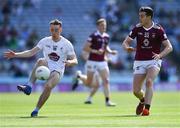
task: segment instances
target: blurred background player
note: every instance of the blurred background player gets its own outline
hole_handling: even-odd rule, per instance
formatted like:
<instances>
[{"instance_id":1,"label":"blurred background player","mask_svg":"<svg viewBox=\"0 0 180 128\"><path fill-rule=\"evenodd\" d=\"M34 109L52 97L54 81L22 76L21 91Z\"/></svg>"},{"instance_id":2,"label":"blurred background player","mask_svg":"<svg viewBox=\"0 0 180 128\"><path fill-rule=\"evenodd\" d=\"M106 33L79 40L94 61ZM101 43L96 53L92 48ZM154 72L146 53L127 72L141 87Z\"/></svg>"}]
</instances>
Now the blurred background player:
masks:
<instances>
[{"instance_id":1,"label":"blurred background player","mask_svg":"<svg viewBox=\"0 0 180 128\"><path fill-rule=\"evenodd\" d=\"M4 55L7 59L16 58L25 58L33 56L38 52L41 50L43 51L44 58L39 58L34 67L30 76L30 78L27 84L23 85L19 85L17 86L18 90L23 92L28 95L32 94L31 93L32 87L36 80L35 73L36 68L43 65L48 67L50 69L51 73L49 78L46 82L44 86L44 89L35 108L31 114L31 117L34 117L38 115L39 110L44 104L47 100L50 95L52 89L58 84L60 79L63 77L65 66L72 66L78 63L74 49L71 43L67 39L60 35L62 32L62 22L56 19L50 22L50 28L51 36L43 38L39 42L35 47L30 50L28 50L21 52L15 52L10 50L4 53Z\"/></svg>"},{"instance_id":2,"label":"blurred background player","mask_svg":"<svg viewBox=\"0 0 180 128\"><path fill-rule=\"evenodd\" d=\"M98 72L102 80L104 89L105 99L106 106L115 106L115 104L110 101L109 75L109 68L106 60L105 59L105 55L106 53L113 54L117 54L117 51L115 50L111 50L109 47L109 36L106 32L106 30L107 24L105 19L101 18L102 19L97 20L96 24L97 26L97 31L96 31L90 35L83 49L85 51L89 53L89 55L88 59L86 63L87 71L87 79L84 80L84 84L91 87L91 86L95 72Z\"/></svg>"},{"instance_id":3,"label":"blurred background player","mask_svg":"<svg viewBox=\"0 0 180 128\"><path fill-rule=\"evenodd\" d=\"M153 15L153 9L149 7L141 7L139 10L139 17L140 23L135 26L130 33L126 38L123 43L122 45L125 50L130 53L131 52L136 52L135 57L134 65L133 67L134 71L133 84L133 92L134 94L140 101L136 109L136 114L138 115L142 114L143 116L147 116L150 114L149 112L153 94L153 83L160 70L162 59L164 57L169 53L172 51L172 46L166 35L165 31L164 30L159 24L155 23L152 21ZM137 44L136 48L131 47L130 44L134 38L136 38ZM145 95L142 89L142 85L143 85L144 80L145 82L146 88ZM164 48L161 52L161 45L163 44Z\"/></svg>"},{"instance_id":4,"label":"blurred background player","mask_svg":"<svg viewBox=\"0 0 180 128\"><path fill-rule=\"evenodd\" d=\"M86 82L87 76L87 66L85 63L85 74L81 74L83 73L79 70L76 72L75 77L73 81L72 90L74 90L78 87L79 83L79 81L82 81L83 85L84 85L89 88L90 88L90 92L85 102L83 103L88 104L92 104L92 98L99 88L101 83L102 83L102 81L100 76L98 72L96 71L94 74L93 79L91 85L92 86L86 86L84 83ZM89 54L88 52L83 51L82 54L82 58L86 61L88 60Z\"/></svg>"}]
</instances>

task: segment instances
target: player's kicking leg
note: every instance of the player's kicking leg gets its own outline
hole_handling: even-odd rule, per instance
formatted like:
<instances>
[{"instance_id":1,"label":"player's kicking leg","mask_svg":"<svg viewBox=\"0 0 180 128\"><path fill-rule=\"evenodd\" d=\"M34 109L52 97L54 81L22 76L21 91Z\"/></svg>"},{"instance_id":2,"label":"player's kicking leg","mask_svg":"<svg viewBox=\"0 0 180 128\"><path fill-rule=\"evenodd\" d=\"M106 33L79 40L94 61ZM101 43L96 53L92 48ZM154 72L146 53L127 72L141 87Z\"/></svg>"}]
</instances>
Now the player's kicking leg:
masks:
<instances>
[{"instance_id":1,"label":"player's kicking leg","mask_svg":"<svg viewBox=\"0 0 180 128\"><path fill-rule=\"evenodd\" d=\"M87 74L87 75L82 74L81 71L77 71L74 80L73 78L72 90L74 90L78 87L79 83L79 79L80 80L84 83L82 84L88 87L91 87L92 86L91 83L93 78L94 72L92 72L88 71Z\"/></svg>"},{"instance_id":2,"label":"player's kicking leg","mask_svg":"<svg viewBox=\"0 0 180 128\"><path fill-rule=\"evenodd\" d=\"M51 73L50 77L45 84L44 89L40 97L39 98L38 102L36 106L36 107L31 114L31 117L36 117L38 114L39 109L42 107L49 97L52 89L58 84L60 77L60 76L59 72L54 71L52 72Z\"/></svg>"},{"instance_id":3,"label":"player's kicking leg","mask_svg":"<svg viewBox=\"0 0 180 128\"><path fill-rule=\"evenodd\" d=\"M140 102L138 104L136 108L136 115L140 115L142 112L144 108L144 93L142 89L141 89L146 76L146 74L134 74L133 83L133 94L138 98Z\"/></svg>"},{"instance_id":4,"label":"player's kicking leg","mask_svg":"<svg viewBox=\"0 0 180 128\"><path fill-rule=\"evenodd\" d=\"M152 99L153 95L153 82L155 78L159 72L159 69L155 68L156 67L152 67L148 69L147 70L146 81L146 85L145 100L145 107L142 113L142 116L147 116L151 113L149 112Z\"/></svg>"},{"instance_id":5,"label":"player's kicking leg","mask_svg":"<svg viewBox=\"0 0 180 128\"><path fill-rule=\"evenodd\" d=\"M35 71L38 66L43 66L41 65L47 66L47 61L46 63L45 59L41 58L39 59L38 60L33 68L32 73L30 75L29 82L26 84L22 85L18 85L17 88L18 90L23 92L27 95L30 95L31 94L32 86L35 82L36 81L35 72Z\"/></svg>"},{"instance_id":6,"label":"player's kicking leg","mask_svg":"<svg viewBox=\"0 0 180 128\"><path fill-rule=\"evenodd\" d=\"M79 79L82 79L80 78L85 76L81 76L83 75L81 71L79 69L78 72L77 70L73 79L72 86L72 90L74 91L79 85ZM86 79L87 77L85 75Z\"/></svg>"}]
</instances>

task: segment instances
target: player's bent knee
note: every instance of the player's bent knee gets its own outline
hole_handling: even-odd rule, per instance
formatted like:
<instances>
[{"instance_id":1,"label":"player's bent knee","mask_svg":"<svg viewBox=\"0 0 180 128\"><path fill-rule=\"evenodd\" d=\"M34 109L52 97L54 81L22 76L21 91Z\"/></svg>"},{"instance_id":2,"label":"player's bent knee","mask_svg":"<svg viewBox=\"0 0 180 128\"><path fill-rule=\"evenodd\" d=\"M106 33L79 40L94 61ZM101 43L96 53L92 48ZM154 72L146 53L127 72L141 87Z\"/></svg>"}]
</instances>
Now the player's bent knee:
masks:
<instances>
[{"instance_id":1,"label":"player's bent knee","mask_svg":"<svg viewBox=\"0 0 180 128\"><path fill-rule=\"evenodd\" d=\"M40 65L45 65L46 63L46 61L42 58L41 58L37 60L37 64Z\"/></svg>"},{"instance_id":2,"label":"player's bent knee","mask_svg":"<svg viewBox=\"0 0 180 128\"><path fill-rule=\"evenodd\" d=\"M92 86L96 89L100 88L99 87L99 85L97 84Z\"/></svg>"},{"instance_id":3,"label":"player's bent knee","mask_svg":"<svg viewBox=\"0 0 180 128\"><path fill-rule=\"evenodd\" d=\"M87 80L86 84L87 86L91 86L91 84L92 82L88 80Z\"/></svg>"}]
</instances>

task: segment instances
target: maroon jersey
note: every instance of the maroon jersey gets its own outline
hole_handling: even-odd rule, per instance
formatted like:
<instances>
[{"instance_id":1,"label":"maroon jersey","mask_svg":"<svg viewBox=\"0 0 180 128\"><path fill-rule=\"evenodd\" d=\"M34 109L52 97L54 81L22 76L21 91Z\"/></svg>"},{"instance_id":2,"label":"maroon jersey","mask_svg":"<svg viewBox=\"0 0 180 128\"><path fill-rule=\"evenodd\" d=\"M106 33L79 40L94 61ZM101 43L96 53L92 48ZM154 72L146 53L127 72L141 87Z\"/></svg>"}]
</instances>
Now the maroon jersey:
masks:
<instances>
[{"instance_id":1,"label":"maroon jersey","mask_svg":"<svg viewBox=\"0 0 180 128\"><path fill-rule=\"evenodd\" d=\"M148 28L149 29L144 28L141 24L137 24L132 30L129 35L129 37L133 39L136 38L137 44L137 48L135 58L135 60L152 60L153 53L152 52L159 54L160 53L161 45L164 40L167 40L167 38L166 34L164 30L160 25L153 23L152 27Z\"/></svg>"},{"instance_id":2,"label":"maroon jersey","mask_svg":"<svg viewBox=\"0 0 180 128\"><path fill-rule=\"evenodd\" d=\"M93 33L89 36L89 37L87 41L92 44L91 45L90 47L93 49L97 50L102 49L106 49L107 46L109 42L109 35L106 33L101 34L99 33L101 32L97 31ZM105 50L104 53L100 55L98 54L92 53L90 52L88 60L97 61L104 61L105 59Z\"/></svg>"}]
</instances>

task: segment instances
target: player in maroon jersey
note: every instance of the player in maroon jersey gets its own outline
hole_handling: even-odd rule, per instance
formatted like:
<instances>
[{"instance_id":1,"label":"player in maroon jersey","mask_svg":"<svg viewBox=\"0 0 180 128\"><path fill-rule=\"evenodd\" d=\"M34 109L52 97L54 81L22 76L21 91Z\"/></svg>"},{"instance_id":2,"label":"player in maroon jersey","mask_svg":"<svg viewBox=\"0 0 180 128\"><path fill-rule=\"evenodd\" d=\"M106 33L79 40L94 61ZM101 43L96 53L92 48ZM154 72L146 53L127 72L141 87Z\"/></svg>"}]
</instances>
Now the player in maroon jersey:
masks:
<instances>
[{"instance_id":1,"label":"player in maroon jersey","mask_svg":"<svg viewBox=\"0 0 180 128\"><path fill-rule=\"evenodd\" d=\"M135 26L130 33L126 38L123 43L122 45L124 49L128 52L136 52L135 57L134 65L133 67L134 71L133 84L133 92L134 94L140 101L136 109L136 114L139 115L147 116L150 114L149 112L152 98L153 94L153 83L155 78L158 74L160 70L162 58L172 51L172 46L170 42L167 38L166 34L163 28L158 24L154 23L152 19L153 17L153 9L149 7L141 7L139 10L139 17L140 23ZM135 37L137 42L136 48L131 47L130 44ZM145 82L146 88L145 95L142 89L142 85L143 85L144 80ZM165 49L161 50L161 49L161 45L163 45Z\"/></svg>"},{"instance_id":2,"label":"player in maroon jersey","mask_svg":"<svg viewBox=\"0 0 180 128\"><path fill-rule=\"evenodd\" d=\"M95 72L98 72L102 80L104 89L105 99L106 106L115 106L115 104L110 101L109 78L109 68L106 60L105 59L105 53L113 54L117 54L117 51L115 50L111 50L108 44L109 44L109 36L106 32L106 26L107 28L106 20L104 19L99 19L96 24L97 26L97 31L91 34L88 39L87 42L84 47L83 50L89 53L89 55L88 59L86 63L87 71L87 79L82 82L87 86L91 86ZM80 77L79 75L78 77Z\"/></svg>"}]
</instances>

